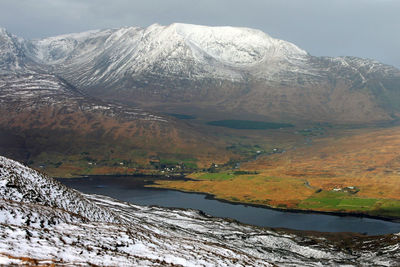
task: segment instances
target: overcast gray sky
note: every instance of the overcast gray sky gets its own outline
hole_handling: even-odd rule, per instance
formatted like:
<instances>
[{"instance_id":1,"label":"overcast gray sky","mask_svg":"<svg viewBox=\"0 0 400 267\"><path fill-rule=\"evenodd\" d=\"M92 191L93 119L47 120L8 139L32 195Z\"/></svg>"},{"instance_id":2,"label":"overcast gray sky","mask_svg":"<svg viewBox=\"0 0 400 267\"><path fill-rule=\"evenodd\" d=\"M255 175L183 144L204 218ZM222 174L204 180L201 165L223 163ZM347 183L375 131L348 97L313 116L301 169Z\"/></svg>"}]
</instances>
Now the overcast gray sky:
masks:
<instances>
[{"instance_id":1,"label":"overcast gray sky","mask_svg":"<svg viewBox=\"0 0 400 267\"><path fill-rule=\"evenodd\" d=\"M293 42L313 55L339 56L344 55L349 55L376 59L382 62L400 67L400 0L140 0L0 0L0 26L6 28L10 32L28 39L102 28L114 28L124 26L138 26L145 27L154 23L166 25L176 22L210 25L223 25L249 27L260 29L274 37Z\"/></svg>"}]
</instances>

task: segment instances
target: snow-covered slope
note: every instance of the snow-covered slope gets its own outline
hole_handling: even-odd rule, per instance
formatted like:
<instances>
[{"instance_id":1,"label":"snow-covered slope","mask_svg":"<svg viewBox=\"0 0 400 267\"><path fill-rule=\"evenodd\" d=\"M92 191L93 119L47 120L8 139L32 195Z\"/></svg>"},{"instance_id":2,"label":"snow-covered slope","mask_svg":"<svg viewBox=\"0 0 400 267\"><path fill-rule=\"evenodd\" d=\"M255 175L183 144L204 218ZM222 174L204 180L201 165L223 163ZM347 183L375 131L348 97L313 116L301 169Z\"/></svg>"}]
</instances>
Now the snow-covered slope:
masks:
<instances>
[{"instance_id":1,"label":"snow-covered slope","mask_svg":"<svg viewBox=\"0 0 400 267\"><path fill-rule=\"evenodd\" d=\"M63 35L30 41L24 43L25 49L31 58L46 65L52 66L56 72L80 86L99 86L100 81L103 85L129 78L152 74L160 76L200 79L208 78L233 80L238 82L243 81L249 74L259 79L282 82L289 79L291 74L297 77L300 73L315 79L321 78L329 71L323 69L324 61L341 63L339 66L347 67L346 58L322 58L319 65L315 64L316 59L300 48L289 42L273 38L261 31L248 28L226 27L212 27L197 25L175 23L168 26L152 25L147 28L128 27L119 29L99 30ZM361 67L371 66L372 60L358 59L353 61L352 70L357 73ZM378 65L373 62L374 68L382 68L391 71L395 69L382 64Z\"/></svg>"},{"instance_id":2,"label":"snow-covered slope","mask_svg":"<svg viewBox=\"0 0 400 267\"><path fill-rule=\"evenodd\" d=\"M356 266L362 265L391 266L399 264L400 253L399 242L400 236L392 235L377 237L368 237L337 234L337 237L315 233L292 233L288 231L259 228L205 215L195 210L169 209L157 207L146 207L125 203L103 196L85 195L65 187L50 178L7 158L0 157L0 264L48 264L73 265L162 266L170 265L197 266L303 266L339 265Z\"/></svg>"},{"instance_id":3,"label":"snow-covered slope","mask_svg":"<svg viewBox=\"0 0 400 267\"><path fill-rule=\"evenodd\" d=\"M77 52L73 50L79 49L80 45L84 42L88 40L102 40L102 38L107 37L114 31L112 30L101 31L99 30L80 33L61 35L60 36L52 37L34 41L30 45L32 46L27 45L27 51L35 55L35 57L45 63L49 63L53 64L67 60L70 55ZM92 44L85 47L87 53L96 48L100 43L90 43Z\"/></svg>"},{"instance_id":4,"label":"snow-covered slope","mask_svg":"<svg viewBox=\"0 0 400 267\"><path fill-rule=\"evenodd\" d=\"M132 121L139 120L166 122L166 119L138 108L100 100L87 95L57 76L52 74L38 72L29 68L26 72L18 74L0 74L0 111L9 110L10 114L17 112L30 112L34 110L46 109L51 108L57 110L61 109L68 113L80 112L84 114L98 114L102 116L113 117L124 120L128 120Z\"/></svg>"},{"instance_id":5,"label":"snow-covered slope","mask_svg":"<svg viewBox=\"0 0 400 267\"><path fill-rule=\"evenodd\" d=\"M4 28L0 28L0 74L10 72L17 72L25 69L27 59L24 59L24 49L22 44L22 40L11 34Z\"/></svg>"},{"instance_id":6,"label":"snow-covered slope","mask_svg":"<svg viewBox=\"0 0 400 267\"><path fill-rule=\"evenodd\" d=\"M175 23L168 26L163 26L155 24L145 29L132 27L110 30L99 30L80 33L63 35L32 41L35 48L31 51L36 57L46 63L53 64L77 55L78 50L82 50L80 54L91 52L95 49L99 49L99 44L93 41L106 39L103 49L108 48L118 42L128 48L136 45L136 49L129 51L133 57L141 58L145 56L150 60L157 61L156 57L164 56L166 50L176 50L174 55L183 57L188 56L194 56L200 63L207 56L224 63L236 66L243 66L258 63L265 59L274 57L284 59L300 58L307 55L305 51L290 43L281 40L275 39L260 31L248 28L222 27L209 27L205 26ZM180 45L189 47L191 54L177 54L182 51L177 50Z\"/></svg>"},{"instance_id":7,"label":"snow-covered slope","mask_svg":"<svg viewBox=\"0 0 400 267\"><path fill-rule=\"evenodd\" d=\"M155 24L144 29L133 27L112 30L94 31L83 33L64 35L33 41L27 46L31 56L42 63L52 65L56 71L73 80L73 69L79 68L78 75L73 81L85 86L92 86L99 83L113 83L128 76L136 76L147 73L157 73L163 76L188 76L193 79L200 78L209 78L242 80L243 71L255 66L269 64L276 62L299 62L307 58L307 53L291 43L275 39L260 31L246 28L222 27L210 27L177 23L167 26Z\"/></svg>"},{"instance_id":8,"label":"snow-covered slope","mask_svg":"<svg viewBox=\"0 0 400 267\"><path fill-rule=\"evenodd\" d=\"M293 44L273 38L261 31L248 28L222 27L209 27L197 25L179 24L171 24L168 28L185 40L186 44L189 45L194 55L199 52L209 55L221 62L235 66L244 66L259 63L263 60L271 60L272 58L287 59L300 58L307 55L307 53ZM198 59L203 59L200 54Z\"/></svg>"},{"instance_id":9,"label":"snow-covered slope","mask_svg":"<svg viewBox=\"0 0 400 267\"><path fill-rule=\"evenodd\" d=\"M8 160L4 157L0 157L0 195L2 199L15 202L32 203L59 209L75 214L92 221L111 222L119 222L116 215L106 209L102 209L87 200L78 192L64 186L60 183L14 161Z\"/></svg>"},{"instance_id":10,"label":"snow-covered slope","mask_svg":"<svg viewBox=\"0 0 400 267\"><path fill-rule=\"evenodd\" d=\"M52 107L58 109L65 109L71 112L79 111L103 114L111 117L116 116L133 120L152 120L165 121L165 119L148 113L136 108L118 105L102 101L89 96L78 89L59 76L53 73L45 66L33 61L27 55L32 47L27 48L25 41L10 34L4 29L0 28L0 110L8 109L13 112L29 111ZM86 38L86 34L74 35L73 43L82 38ZM59 51L48 51L52 56L63 54Z\"/></svg>"}]
</instances>

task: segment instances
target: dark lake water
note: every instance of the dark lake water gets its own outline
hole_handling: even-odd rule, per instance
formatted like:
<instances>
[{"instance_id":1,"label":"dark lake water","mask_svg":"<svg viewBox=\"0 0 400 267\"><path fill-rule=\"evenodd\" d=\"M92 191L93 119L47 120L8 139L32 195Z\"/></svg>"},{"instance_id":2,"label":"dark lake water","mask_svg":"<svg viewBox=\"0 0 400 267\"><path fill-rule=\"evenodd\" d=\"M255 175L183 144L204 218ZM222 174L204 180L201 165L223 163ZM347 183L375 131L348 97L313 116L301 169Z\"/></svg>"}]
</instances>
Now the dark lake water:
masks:
<instances>
[{"instance_id":1,"label":"dark lake water","mask_svg":"<svg viewBox=\"0 0 400 267\"><path fill-rule=\"evenodd\" d=\"M279 211L270 209L237 204L232 204L211 199L206 198L207 196L203 194L184 193L179 191L149 188L143 186L152 182L153 178L143 177L97 176L96 177L65 179L58 179L64 184L85 193L99 194L109 196L124 201L142 205L156 205L164 207L171 207L188 208L201 210L210 215L218 217L232 218L244 223L260 226L287 228L301 230L308 230L328 232L352 232L365 233L369 235L374 235L400 232L400 223L386 221L368 218L348 216L339 216L320 214Z\"/></svg>"}]
</instances>

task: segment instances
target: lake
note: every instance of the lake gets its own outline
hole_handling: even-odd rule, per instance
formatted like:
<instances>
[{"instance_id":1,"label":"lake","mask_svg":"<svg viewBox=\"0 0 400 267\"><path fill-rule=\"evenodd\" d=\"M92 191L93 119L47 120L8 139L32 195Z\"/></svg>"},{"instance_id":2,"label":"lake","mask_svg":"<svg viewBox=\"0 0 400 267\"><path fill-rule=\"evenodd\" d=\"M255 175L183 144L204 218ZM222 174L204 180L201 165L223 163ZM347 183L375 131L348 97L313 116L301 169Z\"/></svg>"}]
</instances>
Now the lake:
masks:
<instances>
[{"instance_id":1,"label":"lake","mask_svg":"<svg viewBox=\"0 0 400 267\"><path fill-rule=\"evenodd\" d=\"M84 193L97 194L109 196L124 201L140 205L155 205L163 207L167 207L188 208L201 210L207 214L214 216L234 219L244 223L260 226L285 228L301 230L307 230L327 232L352 232L365 233L369 235L374 235L400 232L400 223L362 217L346 216L341 216L313 213L305 213L281 211L265 208L229 203L211 199L204 194L192 193L187 193L171 190L151 188L143 187L151 183L157 178L122 176L93 176L91 177L67 179L60 178L59 181L68 186Z\"/></svg>"}]
</instances>

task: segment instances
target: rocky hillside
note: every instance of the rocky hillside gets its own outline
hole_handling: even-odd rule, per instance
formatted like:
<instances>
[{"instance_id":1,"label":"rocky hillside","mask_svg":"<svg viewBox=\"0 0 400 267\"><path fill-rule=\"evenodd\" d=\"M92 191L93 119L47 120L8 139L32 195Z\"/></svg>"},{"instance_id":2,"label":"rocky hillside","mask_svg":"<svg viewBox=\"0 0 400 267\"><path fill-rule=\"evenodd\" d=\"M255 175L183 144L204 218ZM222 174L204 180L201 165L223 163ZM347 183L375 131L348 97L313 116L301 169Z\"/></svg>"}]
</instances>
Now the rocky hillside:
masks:
<instances>
[{"instance_id":1,"label":"rocky hillside","mask_svg":"<svg viewBox=\"0 0 400 267\"><path fill-rule=\"evenodd\" d=\"M144 106L155 107L163 111L173 105L177 110L187 107L195 107L203 111L228 112L231 116L246 114L248 118L257 115L262 116L266 119L278 121L309 121L343 123L364 123L393 120L398 117L400 109L400 70L372 60L348 57L329 58L325 57L315 57L291 43L273 38L261 31L245 28L223 27L209 27L196 25L178 24L162 26L156 24L146 28L130 27L126 28L94 31L65 35L30 41L22 41L21 45L28 58L46 66L72 84L94 96L111 99L117 99Z\"/></svg>"},{"instance_id":2,"label":"rocky hillside","mask_svg":"<svg viewBox=\"0 0 400 267\"><path fill-rule=\"evenodd\" d=\"M291 265L314 266L344 264L350 266L368 265L381 266L391 266L399 264L400 249L398 235L391 235L376 237L342 234L330 235L326 234L293 232L281 230L266 229L244 225L235 222L208 216L194 210L170 209L155 207L146 207L125 203L104 196L85 195L61 185L52 179L7 158L0 157L0 234L2 238L0 242L0 264L19 264L38 265L55 263L61 265L85 265L164 266L168 265L199 266L286 266Z\"/></svg>"}]
</instances>

